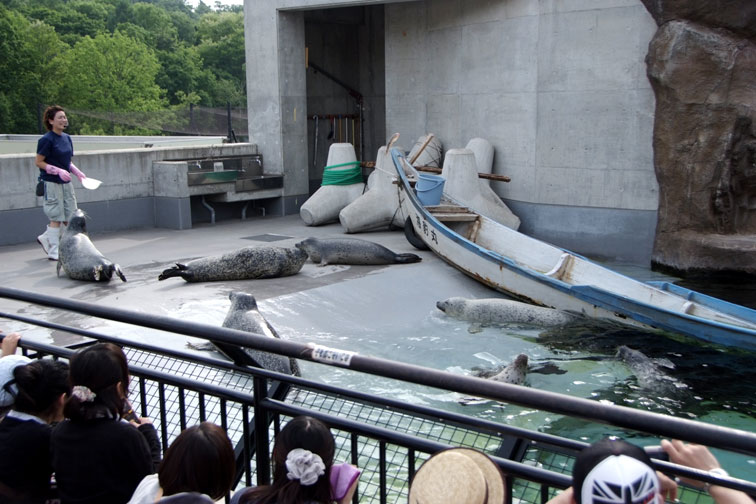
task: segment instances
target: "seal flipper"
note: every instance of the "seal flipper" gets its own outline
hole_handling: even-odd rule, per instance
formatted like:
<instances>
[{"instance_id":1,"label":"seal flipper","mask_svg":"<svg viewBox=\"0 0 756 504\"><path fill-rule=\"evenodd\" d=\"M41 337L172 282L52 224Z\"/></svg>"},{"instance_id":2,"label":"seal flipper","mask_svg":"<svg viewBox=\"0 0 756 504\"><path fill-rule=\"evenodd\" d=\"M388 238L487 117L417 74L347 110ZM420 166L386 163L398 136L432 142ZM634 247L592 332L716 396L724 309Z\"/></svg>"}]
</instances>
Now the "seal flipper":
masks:
<instances>
[{"instance_id":1,"label":"seal flipper","mask_svg":"<svg viewBox=\"0 0 756 504\"><path fill-rule=\"evenodd\" d=\"M61 264L60 260L59 262L58 260L56 267L56 272L58 277L60 276Z\"/></svg>"},{"instance_id":2,"label":"seal flipper","mask_svg":"<svg viewBox=\"0 0 756 504\"><path fill-rule=\"evenodd\" d=\"M400 254L396 254L395 261L396 263L400 263L404 264L420 262L422 259L421 257L415 254L409 253L402 253Z\"/></svg>"},{"instance_id":3,"label":"seal flipper","mask_svg":"<svg viewBox=\"0 0 756 504\"><path fill-rule=\"evenodd\" d=\"M158 276L158 280L161 281L168 278L175 277L180 277L185 279L186 275L185 270L187 270L187 266L180 263L176 263L176 266L165 270Z\"/></svg>"},{"instance_id":4,"label":"seal flipper","mask_svg":"<svg viewBox=\"0 0 756 504\"><path fill-rule=\"evenodd\" d=\"M127 280L123 272L118 264L113 264L113 269L115 272L123 282L126 282Z\"/></svg>"}]
</instances>

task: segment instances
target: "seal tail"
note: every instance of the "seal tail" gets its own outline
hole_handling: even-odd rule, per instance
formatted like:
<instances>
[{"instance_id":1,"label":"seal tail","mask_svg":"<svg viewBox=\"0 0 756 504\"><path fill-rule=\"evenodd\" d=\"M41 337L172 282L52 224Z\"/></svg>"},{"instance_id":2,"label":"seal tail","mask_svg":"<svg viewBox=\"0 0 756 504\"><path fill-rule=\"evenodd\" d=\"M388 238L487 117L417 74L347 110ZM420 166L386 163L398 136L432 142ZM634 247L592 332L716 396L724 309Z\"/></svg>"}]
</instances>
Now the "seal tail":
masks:
<instances>
[{"instance_id":1,"label":"seal tail","mask_svg":"<svg viewBox=\"0 0 756 504\"><path fill-rule=\"evenodd\" d=\"M161 281L173 277L178 277L185 278L186 273L185 272L187 269L186 265L180 263L176 263L176 266L165 270L158 276L158 280Z\"/></svg>"},{"instance_id":2,"label":"seal tail","mask_svg":"<svg viewBox=\"0 0 756 504\"><path fill-rule=\"evenodd\" d=\"M396 263L402 263L404 264L420 262L422 259L421 257L415 254L409 253L400 253L402 254L397 254L395 259Z\"/></svg>"}]
</instances>

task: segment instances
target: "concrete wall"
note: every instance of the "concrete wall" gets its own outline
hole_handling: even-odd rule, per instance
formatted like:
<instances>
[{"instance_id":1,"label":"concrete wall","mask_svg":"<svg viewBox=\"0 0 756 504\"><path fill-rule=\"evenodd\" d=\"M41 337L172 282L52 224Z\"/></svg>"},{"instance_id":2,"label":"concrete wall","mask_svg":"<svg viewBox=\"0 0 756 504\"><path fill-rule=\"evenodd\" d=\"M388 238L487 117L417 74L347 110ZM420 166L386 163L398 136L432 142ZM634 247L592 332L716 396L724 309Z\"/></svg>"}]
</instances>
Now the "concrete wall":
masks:
<instances>
[{"instance_id":1,"label":"concrete wall","mask_svg":"<svg viewBox=\"0 0 756 504\"><path fill-rule=\"evenodd\" d=\"M73 182L79 207L89 214L88 229L93 233L106 232L145 227L192 228L192 196L233 190L234 183L189 187L186 182L187 164L185 160L195 160L221 156L239 156L257 154L257 146L250 144L226 144L208 147L164 148L145 148L126 150L81 152L76 154L76 164L86 175L104 182L97 190L85 190L74 176ZM0 187L0 245L33 242L43 230L48 221L42 210L43 199L34 194L39 169L34 164L34 154L0 154L0 176L4 182ZM274 205L268 212L283 214L282 210ZM204 221L208 220L204 212L195 220ZM168 164L162 160L175 160Z\"/></svg>"},{"instance_id":2,"label":"concrete wall","mask_svg":"<svg viewBox=\"0 0 756 504\"><path fill-rule=\"evenodd\" d=\"M522 232L584 253L648 262L655 230L658 189L653 169L652 139L654 99L645 71L644 57L657 25L638 0L544 1L439 0L386 6L387 131L400 131L405 147L428 131L436 134L447 148L464 147L471 137L486 137L495 147L494 173L511 176L512 182L491 185L522 219Z\"/></svg>"},{"instance_id":3,"label":"concrete wall","mask_svg":"<svg viewBox=\"0 0 756 504\"><path fill-rule=\"evenodd\" d=\"M427 131L436 134L446 148L463 147L471 137L481 136L491 141L496 149L494 172L512 177L511 184L493 183L494 188L522 218L522 231L581 253L648 262L655 231L658 190L652 164L653 95L645 73L644 56L657 26L639 0L429 0L385 3L385 93L386 135L399 131L405 149ZM307 158L306 126L293 121L293 107L303 103L299 83L306 82L301 57L304 45L302 22L305 10L374 4L381 2L284 0L248 1L245 8L249 117L264 117L266 127L250 125L250 140L259 144L267 163L293 177L285 187L294 209L301 205L303 162Z\"/></svg>"}]
</instances>

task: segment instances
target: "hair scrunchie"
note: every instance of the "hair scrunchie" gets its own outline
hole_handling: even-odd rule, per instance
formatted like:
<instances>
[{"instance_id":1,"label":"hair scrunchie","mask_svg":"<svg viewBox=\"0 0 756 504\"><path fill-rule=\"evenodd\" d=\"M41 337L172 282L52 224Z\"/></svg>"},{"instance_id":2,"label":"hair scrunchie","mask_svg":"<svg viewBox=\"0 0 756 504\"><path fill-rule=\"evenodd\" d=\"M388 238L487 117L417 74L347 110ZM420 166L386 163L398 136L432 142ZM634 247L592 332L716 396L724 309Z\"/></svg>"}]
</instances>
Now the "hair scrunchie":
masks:
<instances>
[{"instance_id":1,"label":"hair scrunchie","mask_svg":"<svg viewBox=\"0 0 756 504\"><path fill-rule=\"evenodd\" d=\"M309 486L314 484L321 476L325 474L325 464L320 456L302 448L297 448L290 451L287 456L285 464L288 471L287 476L288 480L299 480L300 484L304 486Z\"/></svg>"},{"instance_id":2,"label":"hair scrunchie","mask_svg":"<svg viewBox=\"0 0 756 504\"><path fill-rule=\"evenodd\" d=\"M92 390L85 386L74 386L72 390L72 395L78 399L82 402L90 402L95 400L96 394Z\"/></svg>"}]
</instances>

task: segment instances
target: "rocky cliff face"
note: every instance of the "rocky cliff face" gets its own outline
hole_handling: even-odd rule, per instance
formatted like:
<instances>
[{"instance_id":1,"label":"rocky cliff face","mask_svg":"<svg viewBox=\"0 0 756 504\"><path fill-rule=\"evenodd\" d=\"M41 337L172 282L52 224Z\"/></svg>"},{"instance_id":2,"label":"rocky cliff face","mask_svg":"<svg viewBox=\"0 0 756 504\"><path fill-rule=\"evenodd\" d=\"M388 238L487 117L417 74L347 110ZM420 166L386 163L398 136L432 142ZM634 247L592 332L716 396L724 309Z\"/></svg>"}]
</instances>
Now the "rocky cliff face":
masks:
<instances>
[{"instance_id":1,"label":"rocky cliff face","mask_svg":"<svg viewBox=\"0 0 756 504\"><path fill-rule=\"evenodd\" d=\"M740 271L756 274L756 3L752 0L642 0L660 27L648 47L647 73L657 98L653 141L655 169L660 189L659 215L653 257L654 263L684 272Z\"/></svg>"}]
</instances>

